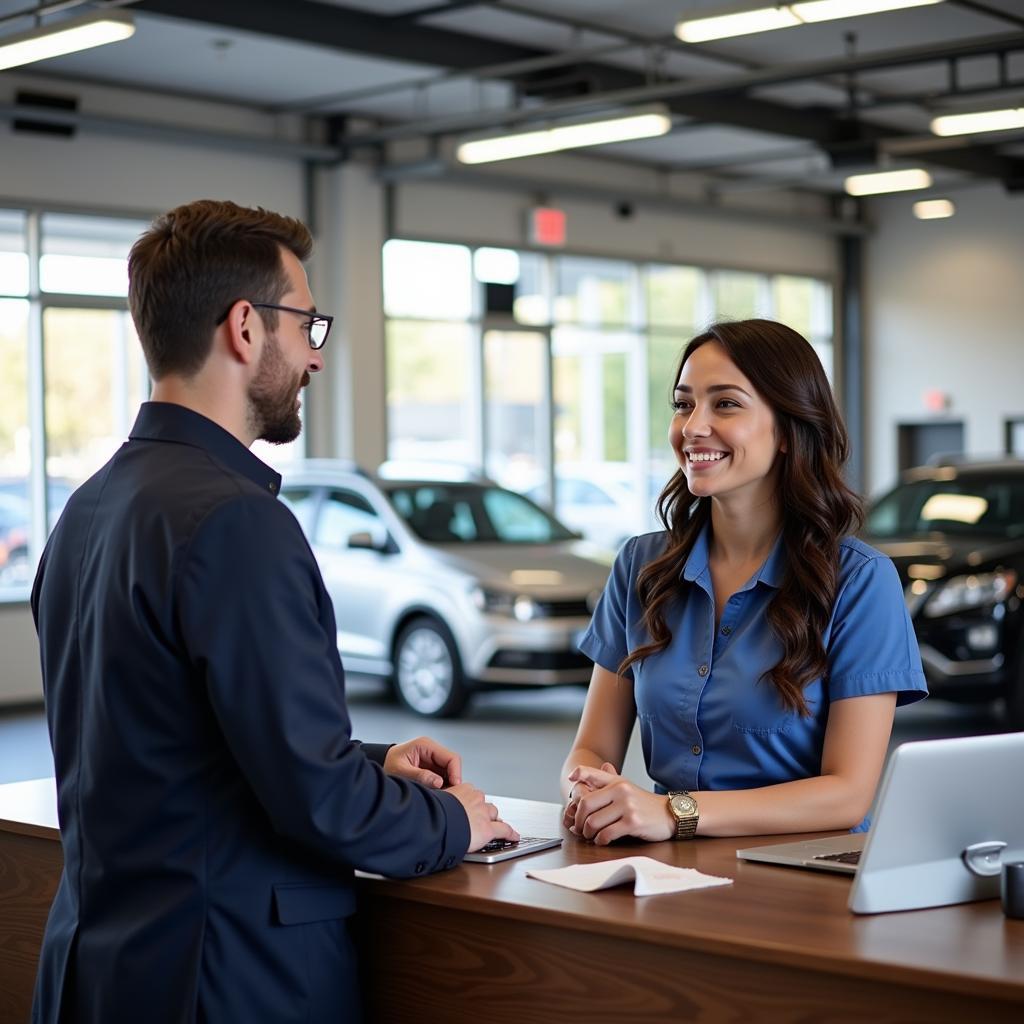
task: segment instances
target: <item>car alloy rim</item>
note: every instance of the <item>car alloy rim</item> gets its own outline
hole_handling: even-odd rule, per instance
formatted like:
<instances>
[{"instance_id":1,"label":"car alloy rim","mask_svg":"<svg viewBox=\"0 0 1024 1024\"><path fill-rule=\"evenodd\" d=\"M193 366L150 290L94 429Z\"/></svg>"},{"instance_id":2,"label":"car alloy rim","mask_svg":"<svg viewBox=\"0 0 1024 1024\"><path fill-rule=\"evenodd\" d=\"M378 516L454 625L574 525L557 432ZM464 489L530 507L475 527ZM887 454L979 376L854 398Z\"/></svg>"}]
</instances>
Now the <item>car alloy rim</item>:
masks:
<instances>
[{"instance_id":1,"label":"car alloy rim","mask_svg":"<svg viewBox=\"0 0 1024 1024\"><path fill-rule=\"evenodd\" d=\"M448 698L451 692L454 676L454 668L450 654L441 636L432 628L418 628L408 635L399 653L398 664L398 682L403 695L409 704L419 712L428 713L438 710Z\"/></svg>"}]
</instances>

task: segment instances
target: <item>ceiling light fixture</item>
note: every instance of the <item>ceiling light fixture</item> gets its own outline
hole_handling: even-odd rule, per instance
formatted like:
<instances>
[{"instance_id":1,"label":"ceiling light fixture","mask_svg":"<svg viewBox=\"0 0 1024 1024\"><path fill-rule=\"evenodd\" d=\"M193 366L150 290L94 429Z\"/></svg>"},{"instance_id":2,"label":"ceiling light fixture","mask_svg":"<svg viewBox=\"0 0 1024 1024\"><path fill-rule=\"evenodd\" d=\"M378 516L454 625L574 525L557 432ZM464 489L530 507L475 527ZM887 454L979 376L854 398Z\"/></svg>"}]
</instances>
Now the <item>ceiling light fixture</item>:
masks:
<instances>
[{"instance_id":1,"label":"ceiling light fixture","mask_svg":"<svg viewBox=\"0 0 1024 1024\"><path fill-rule=\"evenodd\" d=\"M955 215L955 205L948 199L919 200L913 204L913 212L915 217L922 220L947 218Z\"/></svg>"},{"instance_id":2,"label":"ceiling light fixture","mask_svg":"<svg viewBox=\"0 0 1024 1024\"><path fill-rule=\"evenodd\" d=\"M933 178L927 171L918 168L860 174L847 177L844 183L845 192L853 196L864 196L913 190L931 187Z\"/></svg>"},{"instance_id":3,"label":"ceiling light fixture","mask_svg":"<svg viewBox=\"0 0 1024 1024\"><path fill-rule=\"evenodd\" d=\"M518 132L509 132L467 139L457 144L456 155L458 160L467 165L505 160L566 150L665 135L671 129L672 120L665 106L657 105L613 115L605 115L587 120L553 125L545 128Z\"/></svg>"},{"instance_id":4,"label":"ceiling light fixture","mask_svg":"<svg viewBox=\"0 0 1024 1024\"><path fill-rule=\"evenodd\" d=\"M6 37L0 36L0 71L126 39L134 34L135 28L131 15L125 12L93 13L80 17L54 22Z\"/></svg>"},{"instance_id":5,"label":"ceiling light fixture","mask_svg":"<svg viewBox=\"0 0 1024 1024\"><path fill-rule=\"evenodd\" d=\"M933 133L944 137L985 132L1000 131L1024 128L1024 107L942 115L933 118L930 126Z\"/></svg>"},{"instance_id":6,"label":"ceiling light fixture","mask_svg":"<svg viewBox=\"0 0 1024 1024\"><path fill-rule=\"evenodd\" d=\"M940 3L945 0L803 0L786 4L773 4L754 9L736 10L712 16L682 20L675 27L675 34L681 41L693 43L757 33L801 25Z\"/></svg>"}]
</instances>

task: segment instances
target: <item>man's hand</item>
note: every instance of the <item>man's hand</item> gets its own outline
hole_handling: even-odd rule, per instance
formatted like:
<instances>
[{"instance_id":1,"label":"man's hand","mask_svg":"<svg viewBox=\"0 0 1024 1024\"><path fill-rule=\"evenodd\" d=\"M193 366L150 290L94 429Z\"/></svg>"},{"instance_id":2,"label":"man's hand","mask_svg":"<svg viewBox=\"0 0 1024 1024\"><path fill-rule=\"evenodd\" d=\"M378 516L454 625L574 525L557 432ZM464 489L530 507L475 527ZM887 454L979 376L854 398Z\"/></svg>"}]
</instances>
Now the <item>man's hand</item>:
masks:
<instances>
[{"instance_id":1,"label":"man's hand","mask_svg":"<svg viewBox=\"0 0 1024 1024\"><path fill-rule=\"evenodd\" d=\"M576 812L571 831L599 845L606 845L618 838L629 836L649 841L660 841L672 838L675 834L675 824L665 797L644 790L620 776L609 763L599 769L579 765L569 774L570 781L590 787L592 791L582 790L576 803Z\"/></svg>"},{"instance_id":2,"label":"man's hand","mask_svg":"<svg viewBox=\"0 0 1024 1024\"><path fill-rule=\"evenodd\" d=\"M390 748L385 758L384 769L387 773L410 779L431 788L439 788L458 785L461 781L461 757L428 737L420 737Z\"/></svg>"},{"instance_id":3,"label":"man's hand","mask_svg":"<svg viewBox=\"0 0 1024 1024\"><path fill-rule=\"evenodd\" d=\"M485 794L468 783L452 786L449 792L461 802L469 820L471 835L467 852L478 850L494 839L504 839L518 841L520 837L519 833L509 825L501 820L496 805L486 802Z\"/></svg>"}]
</instances>

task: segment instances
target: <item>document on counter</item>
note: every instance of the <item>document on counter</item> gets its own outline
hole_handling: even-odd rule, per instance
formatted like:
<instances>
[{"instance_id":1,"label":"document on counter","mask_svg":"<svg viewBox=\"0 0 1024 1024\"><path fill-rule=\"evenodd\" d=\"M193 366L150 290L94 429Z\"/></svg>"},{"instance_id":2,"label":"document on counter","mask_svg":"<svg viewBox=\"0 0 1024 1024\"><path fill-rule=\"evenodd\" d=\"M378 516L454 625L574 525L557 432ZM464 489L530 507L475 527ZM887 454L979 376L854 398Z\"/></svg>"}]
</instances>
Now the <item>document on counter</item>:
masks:
<instances>
[{"instance_id":1,"label":"document on counter","mask_svg":"<svg viewBox=\"0 0 1024 1024\"><path fill-rule=\"evenodd\" d=\"M528 877L584 892L590 892L632 882L635 896L663 894L733 884L731 878L708 875L692 868L678 868L645 856L634 856L605 862L574 865L562 868L531 870L527 871Z\"/></svg>"}]
</instances>

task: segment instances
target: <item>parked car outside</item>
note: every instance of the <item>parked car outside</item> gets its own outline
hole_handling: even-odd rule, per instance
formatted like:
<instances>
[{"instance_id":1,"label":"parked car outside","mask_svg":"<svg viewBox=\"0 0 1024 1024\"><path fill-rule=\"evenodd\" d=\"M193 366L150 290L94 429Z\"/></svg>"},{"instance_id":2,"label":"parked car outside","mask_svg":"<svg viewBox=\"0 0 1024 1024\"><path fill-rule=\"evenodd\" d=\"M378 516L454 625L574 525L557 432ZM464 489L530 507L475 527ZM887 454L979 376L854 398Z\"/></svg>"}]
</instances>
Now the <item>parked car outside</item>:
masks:
<instances>
[{"instance_id":1,"label":"parked car outside","mask_svg":"<svg viewBox=\"0 0 1024 1024\"><path fill-rule=\"evenodd\" d=\"M34 568L30 561L31 506L29 496L29 483L26 477L0 477L0 587L24 587L31 583ZM50 477L47 483L48 517L48 528L52 530L73 489L69 481L59 478Z\"/></svg>"},{"instance_id":2,"label":"parked car outside","mask_svg":"<svg viewBox=\"0 0 1024 1024\"><path fill-rule=\"evenodd\" d=\"M1009 727L1024 730L1024 461L1010 460L950 463L914 469L904 474L899 484L870 507L863 532L865 540L891 557L904 583L906 603L914 624L929 685L933 697L960 702L980 702L1003 698Z\"/></svg>"},{"instance_id":3,"label":"parked car outside","mask_svg":"<svg viewBox=\"0 0 1024 1024\"><path fill-rule=\"evenodd\" d=\"M529 499L484 480L450 481L380 478L336 460L310 460L287 470L281 492L306 532L336 609L338 647L347 670L390 677L400 700L412 710L426 716L454 716L462 711L474 690L502 686L530 686L588 682L593 665L575 647L609 574L611 556L580 538Z\"/></svg>"},{"instance_id":4,"label":"parked car outside","mask_svg":"<svg viewBox=\"0 0 1024 1024\"><path fill-rule=\"evenodd\" d=\"M556 504L553 510L562 522L588 539L614 552L630 537L651 527L642 512L645 502L637 499L632 488L633 477L629 466L623 463L565 464L560 462L555 469ZM538 483L523 491L530 499L545 508L552 509L546 498L546 485Z\"/></svg>"},{"instance_id":5,"label":"parked car outside","mask_svg":"<svg viewBox=\"0 0 1024 1024\"><path fill-rule=\"evenodd\" d=\"M29 526L31 510L27 501L14 494L10 494L0 491L0 586L20 585L26 572L22 567L27 565Z\"/></svg>"}]
</instances>

